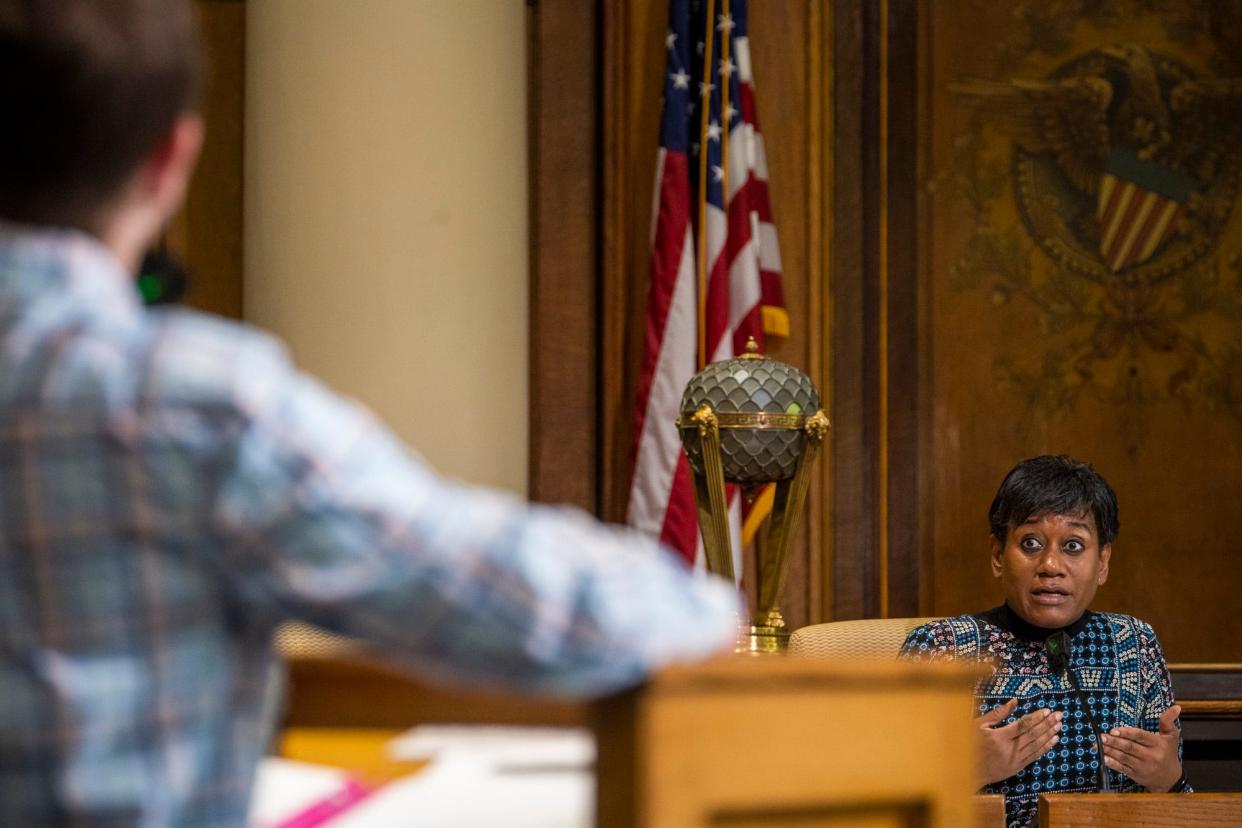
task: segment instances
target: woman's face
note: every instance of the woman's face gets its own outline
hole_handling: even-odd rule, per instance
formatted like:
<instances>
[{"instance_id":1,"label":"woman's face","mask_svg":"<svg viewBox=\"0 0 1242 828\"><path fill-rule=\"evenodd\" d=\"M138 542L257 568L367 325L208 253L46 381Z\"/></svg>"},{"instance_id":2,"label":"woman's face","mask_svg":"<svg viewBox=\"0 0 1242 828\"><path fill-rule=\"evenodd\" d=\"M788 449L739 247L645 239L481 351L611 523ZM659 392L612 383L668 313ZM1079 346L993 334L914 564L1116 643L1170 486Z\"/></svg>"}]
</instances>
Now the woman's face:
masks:
<instances>
[{"instance_id":1,"label":"woman's face","mask_svg":"<svg viewBox=\"0 0 1242 828\"><path fill-rule=\"evenodd\" d=\"M993 575L1000 579L1007 604L1027 622L1045 628L1065 627L1077 620L1088 607L1098 589L1107 579L1111 545L1100 546L1093 516L1089 513L1082 515L1042 515L1009 529L1004 546L993 539Z\"/></svg>"}]
</instances>

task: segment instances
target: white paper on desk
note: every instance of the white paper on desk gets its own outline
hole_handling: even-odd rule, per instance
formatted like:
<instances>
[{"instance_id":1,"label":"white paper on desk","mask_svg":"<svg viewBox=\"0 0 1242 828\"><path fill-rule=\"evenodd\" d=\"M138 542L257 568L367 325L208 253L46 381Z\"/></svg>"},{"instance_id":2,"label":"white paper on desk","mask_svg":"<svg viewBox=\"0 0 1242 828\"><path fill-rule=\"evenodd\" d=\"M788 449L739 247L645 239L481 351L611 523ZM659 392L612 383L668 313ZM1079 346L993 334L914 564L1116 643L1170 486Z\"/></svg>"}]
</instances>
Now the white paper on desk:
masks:
<instances>
[{"instance_id":1,"label":"white paper on desk","mask_svg":"<svg viewBox=\"0 0 1242 828\"><path fill-rule=\"evenodd\" d=\"M472 755L451 749L441 752L425 770L392 782L330 823L331 828L527 828L591 828L594 824L594 773L587 767L576 770L498 771L478 753Z\"/></svg>"},{"instance_id":2,"label":"white paper on desk","mask_svg":"<svg viewBox=\"0 0 1242 828\"><path fill-rule=\"evenodd\" d=\"M498 771L511 771L590 770L595 760L595 742L590 730L580 728L449 725L424 725L406 732L388 744L389 757L395 760L435 760L441 758L469 758Z\"/></svg>"},{"instance_id":3,"label":"white paper on desk","mask_svg":"<svg viewBox=\"0 0 1242 828\"><path fill-rule=\"evenodd\" d=\"M331 767L273 757L264 757L259 766L250 805L248 824L251 828L267 828L278 825L312 805L346 788L350 777L346 771Z\"/></svg>"}]
</instances>

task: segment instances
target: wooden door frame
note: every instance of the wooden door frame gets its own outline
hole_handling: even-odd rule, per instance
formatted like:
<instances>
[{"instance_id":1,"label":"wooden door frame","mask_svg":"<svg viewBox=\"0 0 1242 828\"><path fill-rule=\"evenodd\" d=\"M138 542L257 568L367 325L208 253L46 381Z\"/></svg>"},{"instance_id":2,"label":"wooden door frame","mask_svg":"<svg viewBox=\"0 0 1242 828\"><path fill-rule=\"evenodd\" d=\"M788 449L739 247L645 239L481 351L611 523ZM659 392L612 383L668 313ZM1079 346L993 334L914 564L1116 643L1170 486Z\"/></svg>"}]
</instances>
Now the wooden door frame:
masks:
<instances>
[{"instance_id":1,"label":"wooden door frame","mask_svg":"<svg viewBox=\"0 0 1242 828\"><path fill-rule=\"evenodd\" d=\"M572 504L597 514L599 507L598 399L600 374L596 364L598 332L600 193L600 93L599 6L574 0L542 0L528 4L528 123L530 186L529 493L532 500Z\"/></svg>"},{"instance_id":2,"label":"wooden door frame","mask_svg":"<svg viewBox=\"0 0 1242 828\"><path fill-rule=\"evenodd\" d=\"M831 54L831 130L825 132L832 160L828 217L832 242L829 279L832 328L823 358L831 365L834 431L830 521L824 536L831 538L832 560L824 562L832 619L919 616L925 599L920 595L923 543L920 531L920 424L925 421L927 397L921 382L921 310L917 273L919 244L918 65L918 4L913 0L837 0L832 6L829 34Z\"/></svg>"}]
</instances>

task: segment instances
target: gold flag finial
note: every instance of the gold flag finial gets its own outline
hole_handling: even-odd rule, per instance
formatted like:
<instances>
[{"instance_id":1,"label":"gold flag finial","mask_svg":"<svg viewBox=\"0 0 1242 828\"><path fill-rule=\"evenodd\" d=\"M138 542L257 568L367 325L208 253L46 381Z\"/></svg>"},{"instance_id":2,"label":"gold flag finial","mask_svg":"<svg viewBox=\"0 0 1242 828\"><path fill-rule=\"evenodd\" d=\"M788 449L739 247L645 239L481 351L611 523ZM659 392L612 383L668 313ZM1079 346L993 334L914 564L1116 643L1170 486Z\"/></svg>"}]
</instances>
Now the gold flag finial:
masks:
<instances>
[{"instance_id":1,"label":"gold flag finial","mask_svg":"<svg viewBox=\"0 0 1242 828\"><path fill-rule=\"evenodd\" d=\"M749 336L745 348L745 353L741 355L741 358L746 359L759 359L763 357L759 352L759 348L757 343L753 336Z\"/></svg>"}]
</instances>

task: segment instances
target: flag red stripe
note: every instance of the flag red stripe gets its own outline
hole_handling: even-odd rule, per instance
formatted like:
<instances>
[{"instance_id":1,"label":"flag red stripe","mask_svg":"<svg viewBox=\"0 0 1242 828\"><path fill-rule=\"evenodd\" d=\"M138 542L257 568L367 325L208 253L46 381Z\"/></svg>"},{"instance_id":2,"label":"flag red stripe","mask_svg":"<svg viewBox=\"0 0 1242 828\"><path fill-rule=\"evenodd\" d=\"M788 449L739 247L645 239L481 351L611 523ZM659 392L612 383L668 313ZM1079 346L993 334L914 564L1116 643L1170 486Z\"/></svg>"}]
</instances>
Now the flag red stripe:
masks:
<instances>
[{"instance_id":1,"label":"flag red stripe","mask_svg":"<svg viewBox=\"0 0 1242 828\"><path fill-rule=\"evenodd\" d=\"M761 270L760 274L762 305L785 308L785 304L780 272Z\"/></svg>"},{"instance_id":2,"label":"flag red stripe","mask_svg":"<svg viewBox=\"0 0 1242 828\"><path fill-rule=\"evenodd\" d=\"M758 213L761 222L772 223L773 217L770 202L768 182L757 177L754 171L749 170L745 181L735 193L731 201L731 206L740 202L746 204L750 210Z\"/></svg>"},{"instance_id":3,"label":"flag red stripe","mask_svg":"<svg viewBox=\"0 0 1242 828\"><path fill-rule=\"evenodd\" d=\"M743 186L735 193L729 203L727 232L724 249L713 263L709 279L707 310L707 339L709 358L715 352L729 328L729 315L731 286L730 272L734 262L752 240L752 213L758 213L756 198L758 194L766 195L766 187L760 188L761 183L752 172ZM760 322L744 331L740 328L734 332L733 340L740 341L741 347L734 353L743 353L747 337L753 336L762 351L765 344L760 314L755 316ZM761 281L760 296L764 296Z\"/></svg>"},{"instance_id":4,"label":"flag red stripe","mask_svg":"<svg viewBox=\"0 0 1242 828\"><path fill-rule=\"evenodd\" d=\"M660 534L660 539L664 544L680 551L689 563L693 563L694 553L697 543L697 516L691 472L686 458L683 454L679 459L670 490L668 504Z\"/></svg>"},{"instance_id":5,"label":"flag red stripe","mask_svg":"<svg viewBox=\"0 0 1242 828\"><path fill-rule=\"evenodd\" d=\"M725 333L728 325L729 291L727 256L722 254L717 256L712 264L709 280L705 325L708 354L705 357L710 360L718 347L721 339Z\"/></svg>"},{"instance_id":6,"label":"flag red stripe","mask_svg":"<svg viewBox=\"0 0 1242 828\"><path fill-rule=\"evenodd\" d=\"M747 197L753 210L758 213L759 220L763 223L773 223L773 216L769 196L769 187L767 182L756 177L752 174L745 186L748 191Z\"/></svg>"},{"instance_id":7,"label":"flag red stripe","mask_svg":"<svg viewBox=\"0 0 1242 828\"><path fill-rule=\"evenodd\" d=\"M649 397L663 338L671 300L685 243L689 212L690 196L688 158L682 152L664 152L657 222L650 268L650 285L647 305L644 356L639 372L636 400L635 435L641 435L647 413ZM637 438L633 451L638 452L639 444Z\"/></svg>"},{"instance_id":8,"label":"flag red stripe","mask_svg":"<svg viewBox=\"0 0 1242 828\"><path fill-rule=\"evenodd\" d=\"M760 129L757 114L757 110L751 85L747 83L740 83L740 98L739 107L744 121L753 125L756 130Z\"/></svg>"},{"instance_id":9,"label":"flag red stripe","mask_svg":"<svg viewBox=\"0 0 1242 828\"><path fill-rule=\"evenodd\" d=\"M752 196L754 192L745 185L737 193L729 205L729 220L728 235L725 248L725 255L730 265L751 238L751 215L755 210Z\"/></svg>"},{"instance_id":10,"label":"flag red stripe","mask_svg":"<svg viewBox=\"0 0 1242 828\"><path fill-rule=\"evenodd\" d=\"M761 343L763 339L763 331L761 305L755 304L746 314L739 323L733 334L733 345L735 353L745 353L748 337L754 337L757 343Z\"/></svg>"}]
</instances>

